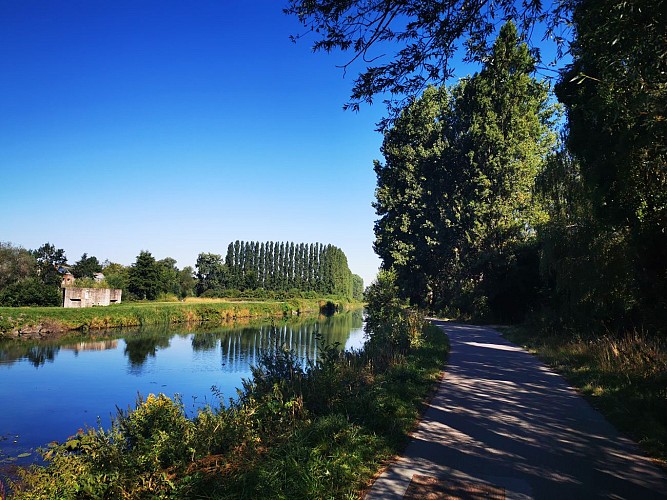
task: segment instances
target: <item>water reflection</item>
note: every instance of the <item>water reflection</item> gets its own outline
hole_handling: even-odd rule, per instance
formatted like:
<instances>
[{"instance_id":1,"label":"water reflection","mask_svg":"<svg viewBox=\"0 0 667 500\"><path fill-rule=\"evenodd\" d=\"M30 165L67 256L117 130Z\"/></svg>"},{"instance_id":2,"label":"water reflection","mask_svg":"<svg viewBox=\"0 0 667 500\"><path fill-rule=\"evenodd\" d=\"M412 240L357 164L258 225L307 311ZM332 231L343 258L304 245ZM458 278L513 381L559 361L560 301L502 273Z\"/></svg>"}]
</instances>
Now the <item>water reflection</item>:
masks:
<instances>
[{"instance_id":1,"label":"water reflection","mask_svg":"<svg viewBox=\"0 0 667 500\"><path fill-rule=\"evenodd\" d=\"M185 332L181 325L148 327L137 330L118 330L114 332L117 338L99 339L62 343L41 341L37 344L10 341L0 342L0 365L11 365L17 361L28 360L36 369L48 362L52 364L61 351L71 351L76 356L85 351L118 350L120 337L124 345L123 351L128 360L130 373L140 373L149 358L155 358L159 350L170 348L171 339L175 336L192 335L191 344L193 352L221 351L222 366L229 372L246 371L239 366L257 363L262 351L270 352L283 347L294 350L301 361L316 360L318 347L314 337L316 333L323 334L330 345L337 342L344 347L360 348L362 341L356 337L353 345L346 345L351 331L362 329L363 319L361 310L348 313L325 317L280 321L269 324L262 322L251 323L243 326L231 325L213 327L201 324L198 329L188 328L191 332Z\"/></svg>"},{"instance_id":2,"label":"water reflection","mask_svg":"<svg viewBox=\"0 0 667 500\"><path fill-rule=\"evenodd\" d=\"M153 334L142 332L137 336L125 337L125 343L124 354L128 357L129 363L129 371L132 373L140 373L143 366L149 357L155 357L158 350L169 347L171 338L163 334L153 333Z\"/></svg>"},{"instance_id":3,"label":"water reflection","mask_svg":"<svg viewBox=\"0 0 667 500\"><path fill-rule=\"evenodd\" d=\"M36 369L48 362L53 362L61 348L60 346L51 344L29 345L24 345L23 343L11 342L0 344L0 365L10 365L19 360L26 360L32 364Z\"/></svg>"}]
</instances>

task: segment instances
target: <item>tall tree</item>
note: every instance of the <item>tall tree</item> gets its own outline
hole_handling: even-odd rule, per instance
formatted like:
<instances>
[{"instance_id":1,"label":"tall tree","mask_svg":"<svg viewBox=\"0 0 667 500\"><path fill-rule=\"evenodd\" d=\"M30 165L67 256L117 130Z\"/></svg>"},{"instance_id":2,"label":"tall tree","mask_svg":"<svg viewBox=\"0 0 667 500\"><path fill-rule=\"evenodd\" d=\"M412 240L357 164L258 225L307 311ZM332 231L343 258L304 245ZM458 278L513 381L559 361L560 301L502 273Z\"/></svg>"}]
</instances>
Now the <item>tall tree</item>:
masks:
<instances>
[{"instance_id":1,"label":"tall tree","mask_svg":"<svg viewBox=\"0 0 667 500\"><path fill-rule=\"evenodd\" d=\"M357 301L364 301L364 284L363 279L360 275L352 274L352 297Z\"/></svg>"},{"instance_id":2,"label":"tall tree","mask_svg":"<svg viewBox=\"0 0 667 500\"><path fill-rule=\"evenodd\" d=\"M450 95L445 89L428 89L422 98L406 109L386 135L383 147L386 164L375 163L378 182L376 210L381 217L376 224L376 249L386 269L394 268L404 295L417 303L431 302L456 308L467 314L482 314L490 308L500 312L514 291L500 287L518 263L523 246L534 240L535 227L545 217L532 197L533 182L555 140L548 123L554 111L548 104L548 86L530 76L534 69L534 61L512 23L507 23L502 29L481 72L453 88Z\"/></svg>"},{"instance_id":3,"label":"tall tree","mask_svg":"<svg viewBox=\"0 0 667 500\"><path fill-rule=\"evenodd\" d=\"M195 278L195 270L191 266L187 266L178 272L178 284L179 290L178 294L179 298L183 299L187 297L191 296L195 293L195 289L197 282Z\"/></svg>"},{"instance_id":4,"label":"tall tree","mask_svg":"<svg viewBox=\"0 0 667 500\"><path fill-rule=\"evenodd\" d=\"M195 289L198 296L208 290L218 291L224 289L228 283L227 275L229 271L223 263L221 255L209 253L200 253L197 259L196 266L197 270L196 275L197 283ZM233 278L234 286L238 286L237 276L233 274L233 270L230 274ZM234 248L237 248L235 244Z\"/></svg>"},{"instance_id":5,"label":"tall tree","mask_svg":"<svg viewBox=\"0 0 667 500\"><path fill-rule=\"evenodd\" d=\"M72 274L77 278L93 278L95 273L98 273L102 271L102 266L97 257L93 256L89 256L85 252L78 261L72 267Z\"/></svg>"},{"instance_id":6,"label":"tall tree","mask_svg":"<svg viewBox=\"0 0 667 500\"><path fill-rule=\"evenodd\" d=\"M0 290L9 285L31 277L36 277L37 272L36 261L32 254L27 250L23 248L15 246L8 242L0 242Z\"/></svg>"},{"instance_id":7,"label":"tall tree","mask_svg":"<svg viewBox=\"0 0 667 500\"><path fill-rule=\"evenodd\" d=\"M155 262L158 269L159 281L158 293L172 294L178 296L180 292L179 270L176 264L177 260L167 257Z\"/></svg>"},{"instance_id":8,"label":"tall tree","mask_svg":"<svg viewBox=\"0 0 667 500\"><path fill-rule=\"evenodd\" d=\"M155 259L150 252L142 250L136 259L135 263L130 267L128 275L128 289L135 297L141 300L155 300L160 290L160 275L159 268Z\"/></svg>"},{"instance_id":9,"label":"tall tree","mask_svg":"<svg viewBox=\"0 0 667 500\"><path fill-rule=\"evenodd\" d=\"M47 242L36 250L31 252L37 262L39 279L43 283L50 286L59 287L62 279L59 269L63 266L67 264L67 258L63 249L57 249L54 245Z\"/></svg>"},{"instance_id":10,"label":"tall tree","mask_svg":"<svg viewBox=\"0 0 667 500\"><path fill-rule=\"evenodd\" d=\"M627 2L619 0L594 0L577 3L573 16L576 37L572 47L573 62L562 75L555 91L567 110L568 135L566 143L581 180L581 194L586 197L591 216L576 221L582 238L567 238L570 245L579 240L582 249L569 248L568 253L580 252L590 257L585 267L593 270L588 293L597 303L595 316L606 316L617 324L622 324L617 315L662 329L667 319L667 113L665 105L667 88L667 52L665 48L665 26L667 22L667 4L664 0Z\"/></svg>"}]
</instances>

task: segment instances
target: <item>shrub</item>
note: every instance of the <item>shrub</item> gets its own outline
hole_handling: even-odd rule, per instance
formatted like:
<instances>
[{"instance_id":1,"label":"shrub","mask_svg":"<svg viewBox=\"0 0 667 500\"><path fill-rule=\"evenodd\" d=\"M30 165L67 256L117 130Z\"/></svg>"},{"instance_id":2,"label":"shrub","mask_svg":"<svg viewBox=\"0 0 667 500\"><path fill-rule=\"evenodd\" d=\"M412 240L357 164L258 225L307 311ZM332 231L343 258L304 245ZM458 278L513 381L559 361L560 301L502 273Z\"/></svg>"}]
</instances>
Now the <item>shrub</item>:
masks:
<instances>
[{"instance_id":1,"label":"shrub","mask_svg":"<svg viewBox=\"0 0 667 500\"><path fill-rule=\"evenodd\" d=\"M51 285L46 285L34 277L26 279L9 285L0 292L0 305L13 307L26 306L56 306L61 305L62 301L61 293L59 288Z\"/></svg>"}]
</instances>

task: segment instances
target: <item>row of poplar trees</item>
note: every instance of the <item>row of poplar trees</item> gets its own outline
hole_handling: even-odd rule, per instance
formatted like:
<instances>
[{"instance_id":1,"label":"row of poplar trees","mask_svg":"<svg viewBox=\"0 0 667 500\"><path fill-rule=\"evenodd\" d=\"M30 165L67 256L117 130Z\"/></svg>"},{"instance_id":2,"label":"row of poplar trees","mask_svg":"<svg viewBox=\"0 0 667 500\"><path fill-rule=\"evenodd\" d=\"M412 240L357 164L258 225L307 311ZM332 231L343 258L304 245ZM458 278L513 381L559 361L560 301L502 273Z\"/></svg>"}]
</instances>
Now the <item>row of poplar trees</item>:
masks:
<instances>
[{"instance_id":1,"label":"row of poplar trees","mask_svg":"<svg viewBox=\"0 0 667 500\"><path fill-rule=\"evenodd\" d=\"M208 290L221 291L229 289L248 290L288 291L293 290L349 298L361 299L363 294L363 280L351 272L344 252L336 246L317 243L269 242L238 241L229 244L224 261L221 255L208 253L200 254L197 261L197 291L200 296Z\"/></svg>"}]
</instances>

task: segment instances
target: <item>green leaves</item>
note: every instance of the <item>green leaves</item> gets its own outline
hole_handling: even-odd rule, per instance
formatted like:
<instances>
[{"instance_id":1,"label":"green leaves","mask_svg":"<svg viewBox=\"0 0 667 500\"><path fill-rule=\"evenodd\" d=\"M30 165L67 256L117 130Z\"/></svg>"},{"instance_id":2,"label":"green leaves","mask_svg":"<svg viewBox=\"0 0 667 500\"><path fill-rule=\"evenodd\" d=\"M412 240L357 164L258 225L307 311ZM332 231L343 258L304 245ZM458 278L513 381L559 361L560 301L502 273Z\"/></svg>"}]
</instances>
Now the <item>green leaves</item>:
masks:
<instances>
[{"instance_id":1,"label":"green leaves","mask_svg":"<svg viewBox=\"0 0 667 500\"><path fill-rule=\"evenodd\" d=\"M482 72L450 89L428 88L421 98L405 109L385 136L382 150L386 164L374 163L378 181L376 210L380 218L376 224L376 249L386 269L395 268L401 293L413 303L457 310L465 315L502 314L493 310L493 304L504 302L496 295L513 293L504 286L502 269L510 269L524 245L534 239L535 227L545 216L533 196L534 180L556 138L549 127L555 109L548 105L548 86L531 77L534 61L513 24L509 23L503 27Z\"/></svg>"}]
</instances>

